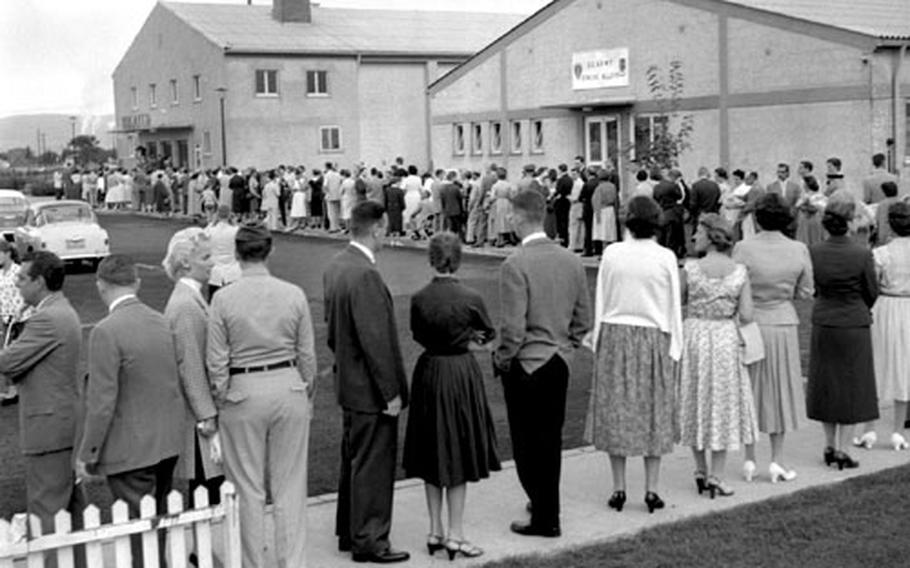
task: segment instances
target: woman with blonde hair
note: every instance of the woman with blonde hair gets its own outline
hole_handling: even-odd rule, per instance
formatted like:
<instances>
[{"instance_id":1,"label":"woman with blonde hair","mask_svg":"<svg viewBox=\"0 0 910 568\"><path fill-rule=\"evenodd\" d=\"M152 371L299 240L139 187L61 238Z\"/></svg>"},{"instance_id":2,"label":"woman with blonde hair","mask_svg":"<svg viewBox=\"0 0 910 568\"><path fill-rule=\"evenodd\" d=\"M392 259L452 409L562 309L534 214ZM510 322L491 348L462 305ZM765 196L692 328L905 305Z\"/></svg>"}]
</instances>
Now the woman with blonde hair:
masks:
<instances>
[{"instance_id":1,"label":"woman with blonde hair","mask_svg":"<svg viewBox=\"0 0 910 568\"><path fill-rule=\"evenodd\" d=\"M682 270L681 285L683 303L687 305L687 316L684 322L685 345L681 361L680 388L680 443L691 447L696 464L695 481L699 495L706 490L712 495L731 496L734 492L724 481L725 458L727 450L737 450L741 444L754 444L758 437L758 425L749 375L743 360L738 332L738 326L751 322L753 315L752 295L746 266L729 258L734 243L732 226L717 213L701 215L694 237L695 251L704 255L701 259L688 261ZM711 451L711 467L709 472L706 456L707 451Z\"/></svg>"}]
</instances>

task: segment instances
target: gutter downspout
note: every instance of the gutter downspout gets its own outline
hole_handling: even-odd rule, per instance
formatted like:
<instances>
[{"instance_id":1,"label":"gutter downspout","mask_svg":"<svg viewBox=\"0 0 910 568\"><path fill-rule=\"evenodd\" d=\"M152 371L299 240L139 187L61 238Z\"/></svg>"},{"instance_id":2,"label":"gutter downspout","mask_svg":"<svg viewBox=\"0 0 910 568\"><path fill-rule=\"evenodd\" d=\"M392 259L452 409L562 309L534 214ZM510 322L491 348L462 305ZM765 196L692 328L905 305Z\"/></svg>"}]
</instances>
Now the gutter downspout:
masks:
<instances>
[{"instance_id":1,"label":"gutter downspout","mask_svg":"<svg viewBox=\"0 0 910 568\"><path fill-rule=\"evenodd\" d=\"M901 143L900 131L898 118L900 114L901 86L903 66L904 60L907 54L908 44L901 45L896 64L893 71L892 96L892 139L894 143L895 160L894 169L900 171L904 165L904 158L907 154L906 147L910 140L905 140Z\"/></svg>"}]
</instances>

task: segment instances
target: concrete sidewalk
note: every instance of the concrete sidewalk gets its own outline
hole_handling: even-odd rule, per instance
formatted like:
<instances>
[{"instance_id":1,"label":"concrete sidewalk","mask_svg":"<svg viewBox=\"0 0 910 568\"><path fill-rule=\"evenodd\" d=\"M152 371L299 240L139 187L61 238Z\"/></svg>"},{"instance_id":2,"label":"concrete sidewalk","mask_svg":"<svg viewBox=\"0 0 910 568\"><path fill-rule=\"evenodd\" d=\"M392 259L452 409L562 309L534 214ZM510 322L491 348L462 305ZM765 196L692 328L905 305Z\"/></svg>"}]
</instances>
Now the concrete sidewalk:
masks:
<instances>
[{"instance_id":1,"label":"concrete sidewalk","mask_svg":"<svg viewBox=\"0 0 910 568\"><path fill-rule=\"evenodd\" d=\"M518 483L512 461L486 480L469 486L466 513L466 536L487 552L478 559L458 558L459 566L474 566L515 555L548 554L634 534L645 528L720 511L741 505L789 494L810 487L832 484L851 478L910 463L910 452L894 452L888 445L891 408L883 408L878 446L869 451L855 448L849 453L861 463L859 469L842 471L824 466L821 460L825 440L819 424L808 422L798 431L787 436L785 451L789 466L798 472L798 478L791 482L772 484L767 473L770 451L767 437L763 436L758 448L758 477L752 484L746 483L741 476L742 452L729 453L726 478L737 494L731 497L711 499L705 494L698 497L693 480L694 465L689 449L678 446L673 454L665 456L662 464L660 494L667 504L667 509L649 514L643 503L643 464L639 457L628 461L628 500L623 511L618 513L608 508L606 502L612 490L607 454L588 448L564 451L562 482L562 537L555 539L516 536L509 531L510 521L527 518L525 511L526 498ZM426 553L425 542L428 525L423 486L420 481L406 480L396 485L391 541L393 547L411 552L411 561L402 565L415 567L451 566L446 554L438 551L433 558ZM326 495L309 499L309 567L328 568L355 566L348 554L338 552L334 535L335 495Z\"/></svg>"}]
</instances>

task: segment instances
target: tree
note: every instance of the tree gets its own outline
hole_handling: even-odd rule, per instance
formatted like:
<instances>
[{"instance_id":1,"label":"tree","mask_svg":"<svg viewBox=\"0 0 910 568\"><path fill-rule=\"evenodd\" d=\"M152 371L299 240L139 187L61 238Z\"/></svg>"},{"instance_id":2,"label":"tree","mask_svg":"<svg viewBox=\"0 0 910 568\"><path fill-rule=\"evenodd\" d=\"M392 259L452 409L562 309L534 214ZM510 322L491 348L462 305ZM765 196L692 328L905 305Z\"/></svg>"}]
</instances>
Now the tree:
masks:
<instances>
[{"instance_id":1,"label":"tree","mask_svg":"<svg viewBox=\"0 0 910 568\"><path fill-rule=\"evenodd\" d=\"M51 165L56 164L59 160L58 154L52 151L48 150L38 157L38 163L41 165Z\"/></svg>"},{"instance_id":2,"label":"tree","mask_svg":"<svg viewBox=\"0 0 910 568\"><path fill-rule=\"evenodd\" d=\"M104 163L109 155L109 152L100 147L98 139L92 135L78 135L71 140L70 145L74 152L77 163L85 165L91 163L100 164Z\"/></svg>"},{"instance_id":3,"label":"tree","mask_svg":"<svg viewBox=\"0 0 910 568\"><path fill-rule=\"evenodd\" d=\"M657 65L650 65L646 71L647 84L652 97L659 109L653 120L653 131L649 142L644 147L640 146L635 157L640 167L648 169L657 168L674 168L679 166L679 156L691 147L689 140L693 130L693 116L690 114L680 115L680 101L684 88L684 79L681 61L675 60L670 62L668 73L665 79Z\"/></svg>"}]
</instances>

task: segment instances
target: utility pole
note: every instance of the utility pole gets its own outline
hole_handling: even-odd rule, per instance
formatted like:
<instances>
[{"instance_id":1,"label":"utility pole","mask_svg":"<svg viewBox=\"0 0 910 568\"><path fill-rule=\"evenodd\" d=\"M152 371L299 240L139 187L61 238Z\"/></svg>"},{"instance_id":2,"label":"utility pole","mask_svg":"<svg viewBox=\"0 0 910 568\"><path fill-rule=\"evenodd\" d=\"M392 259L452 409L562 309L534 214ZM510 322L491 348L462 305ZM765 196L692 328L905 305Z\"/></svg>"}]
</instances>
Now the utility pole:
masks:
<instances>
[{"instance_id":1,"label":"utility pole","mask_svg":"<svg viewBox=\"0 0 910 568\"><path fill-rule=\"evenodd\" d=\"M225 113L225 94L228 88L220 87L214 90L220 94L220 116L221 138L222 162L222 166L227 166L228 163L226 149Z\"/></svg>"}]
</instances>

